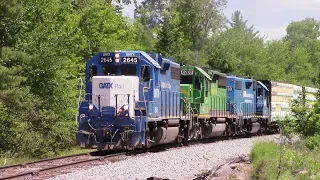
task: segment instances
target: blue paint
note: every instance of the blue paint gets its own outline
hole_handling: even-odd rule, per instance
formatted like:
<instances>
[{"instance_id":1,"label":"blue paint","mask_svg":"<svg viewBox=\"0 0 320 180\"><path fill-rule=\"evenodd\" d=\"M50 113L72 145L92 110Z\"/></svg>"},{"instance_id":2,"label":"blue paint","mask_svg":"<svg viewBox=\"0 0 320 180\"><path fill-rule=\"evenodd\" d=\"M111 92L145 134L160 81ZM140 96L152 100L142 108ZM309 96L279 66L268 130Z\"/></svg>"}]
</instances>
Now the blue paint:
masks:
<instances>
[{"instance_id":1,"label":"blue paint","mask_svg":"<svg viewBox=\"0 0 320 180\"><path fill-rule=\"evenodd\" d=\"M256 107L256 113L257 115L268 116L270 115L271 105L270 101L271 99L271 89L269 90L268 86L271 88L271 83L270 81L266 81L263 83L259 81L258 80L256 92L257 93L256 102L257 102Z\"/></svg>"},{"instance_id":2,"label":"blue paint","mask_svg":"<svg viewBox=\"0 0 320 180\"><path fill-rule=\"evenodd\" d=\"M113 84L114 83L100 83L99 86L100 89L113 89L113 86L112 88Z\"/></svg>"},{"instance_id":3,"label":"blue paint","mask_svg":"<svg viewBox=\"0 0 320 180\"><path fill-rule=\"evenodd\" d=\"M176 117L180 115L180 65L167 58L155 53L148 53L140 51L123 51L121 52L99 52L87 62L85 74L86 86L86 91L87 95L84 101L80 103L78 120L79 124L79 130L90 131L90 126L96 129L96 138L97 142L93 142L93 139L90 140L91 144L95 144L99 147L112 144L104 141L102 128L109 128L111 133L123 132L123 128L126 127L132 130L129 144L134 146L145 143L145 137L146 125L152 118L165 119L172 117ZM136 69L136 73L129 76L137 76L139 79L139 99L135 104L134 118L131 118L124 112L117 115L118 110L113 107L96 107L91 111L87 108L91 102L92 87L92 83L90 79L90 69L94 66L95 76L106 76L103 71L103 68L111 68L113 76L122 76L122 67L131 67ZM120 89L123 85L107 82L99 83L99 89ZM84 135L77 132L77 142L88 142ZM173 74L178 71L178 77ZM80 116L83 116L80 121Z\"/></svg>"},{"instance_id":4,"label":"blue paint","mask_svg":"<svg viewBox=\"0 0 320 180\"><path fill-rule=\"evenodd\" d=\"M255 114L256 91L253 88L253 80L251 79L244 78L238 77L231 75L232 76L227 76L228 81L227 85L227 89L228 103L229 104L227 107L231 114L237 114L236 109L234 108L238 108L239 111L240 109L240 115L245 116L254 116ZM232 105L235 104L235 106Z\"/></svg>"}]
</instances>

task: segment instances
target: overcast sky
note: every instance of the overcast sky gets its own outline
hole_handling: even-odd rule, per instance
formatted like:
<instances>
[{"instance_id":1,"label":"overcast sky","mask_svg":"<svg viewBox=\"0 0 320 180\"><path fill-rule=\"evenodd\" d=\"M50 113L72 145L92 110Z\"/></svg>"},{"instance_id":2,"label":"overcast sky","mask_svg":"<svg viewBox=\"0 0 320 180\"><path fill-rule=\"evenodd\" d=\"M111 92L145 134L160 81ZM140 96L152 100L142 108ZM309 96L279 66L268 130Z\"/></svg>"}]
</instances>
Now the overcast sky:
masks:
<instances>
[{"instance_id":1,"label":"overcast sky","mask_svg":"<svg viewBox=\"0 0 320 180\"><path fill-rule=\"evenodd\" d=\"M301 20L307 17L312 17L320 21L320 0L228 0L228 1L224 14L230 19L232 13L236 10L240 10L244 18L244 19L248 20L248 25L254 25L256 29L260 31L262 34L266 35L268 40L281 38L286 34L285 30L287 26L290 22L295 21ZM130 5L124 9L123 13L128 16L133 17L134 6ZM139 3L143 0L138 0Z\"/></svg>"}]
</instances>

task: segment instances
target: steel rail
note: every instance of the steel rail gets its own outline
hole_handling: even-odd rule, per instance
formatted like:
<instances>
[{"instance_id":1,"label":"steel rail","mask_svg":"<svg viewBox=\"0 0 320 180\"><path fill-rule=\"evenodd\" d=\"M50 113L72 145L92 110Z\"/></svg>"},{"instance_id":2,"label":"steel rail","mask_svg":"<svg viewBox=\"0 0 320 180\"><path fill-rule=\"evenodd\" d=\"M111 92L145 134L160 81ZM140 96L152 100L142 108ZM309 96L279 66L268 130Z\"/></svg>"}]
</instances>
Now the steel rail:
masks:
<instances>
[{"instance_id":1,"label":"steel rail","mask_svg":"<svg viewBox=\"0 0 320 180\"><path fill-rule=\"evenodd\" d=\"M24 167L28 165L36 164L38 163L51 161L63 159L73 157L81 156L90 155L90 153L79 153L81 154L76 154L64 156L54 157L52 158L44 159L33 161L17 164L10 165L6 166L0 166L0 170L3 170L16 167Z\"/></svg>"},{"instance_id":2,"label":"steel rail","mask_svg":"<svg viewBox=\"0 0 320 180\"><path fill-rule=\"evenodd\" d=\"M123 152L121 153L112 154L100 157L90 159L82 160L74 162L58 165L50 167L44 168L37 170L30 171L14 175L10 175L5 177L0 177L0 180L15 179L25 177L31 177L35 175L39 175L40 173L58 169L81 164L91 162L97 161L101 161L105 159L119 156L124 155L127 153ZM49 159L51 160L42 160L38 162L43 162L50 161L54 158ZM29 163L27 164L37 164L33 162ZM53 160L62 159L64 158L57 158ZM70 157L74 157L78 155L73 155ZM20 165L15 165L17 166L13 166L13 167L17 167ZM83 154L80 154L80 156L83 155ZM85 154L87 153L83 153Z\"/></svg>"}]
</instances>

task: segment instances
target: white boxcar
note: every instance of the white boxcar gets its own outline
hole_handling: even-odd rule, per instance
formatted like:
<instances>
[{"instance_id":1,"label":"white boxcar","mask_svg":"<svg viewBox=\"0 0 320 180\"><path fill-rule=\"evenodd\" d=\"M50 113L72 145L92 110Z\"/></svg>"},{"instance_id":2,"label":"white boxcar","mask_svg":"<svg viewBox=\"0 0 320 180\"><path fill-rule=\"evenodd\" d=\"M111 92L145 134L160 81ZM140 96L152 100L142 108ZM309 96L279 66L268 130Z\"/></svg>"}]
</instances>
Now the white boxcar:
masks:
<instances>
[{"instance_id":1,"label":"white boxcar","mask_svg":"<svg viewBox=\"0 0 320 180\"><path fill-rule=\"evenodd\" d=\"M282 118L288 115L290 115L290 107L293 100L298 98L299 94L302 90L302 86L298 86L296 85L277 82L271 82L271 87L272 85L271 92L271 105L272 109L271 112L271 117L272 121ZM318 90L318 89L310 87L306 87L306 98L310 107L316 100L316 94Z\"/></svg>"}]
</instances>

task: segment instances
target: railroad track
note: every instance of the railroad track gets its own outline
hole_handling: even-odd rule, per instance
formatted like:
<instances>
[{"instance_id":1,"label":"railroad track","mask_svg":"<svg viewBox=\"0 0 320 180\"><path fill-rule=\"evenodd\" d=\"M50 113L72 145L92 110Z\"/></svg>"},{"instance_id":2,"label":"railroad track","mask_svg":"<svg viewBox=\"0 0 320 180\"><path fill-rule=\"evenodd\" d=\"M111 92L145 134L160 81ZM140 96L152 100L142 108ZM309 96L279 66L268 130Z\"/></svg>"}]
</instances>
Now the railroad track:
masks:
<instances>
[{"instance_id":1,"label":"railroad track","mask_svg":"<svg viewBox=\"0 0 320 180\"><path fill-rule=\"evenodd\" d=\"M104 164L104 161L114 162L120 160L128 155L142 154L146 152L145 149L137 149L131 152L119 151L105 151L99 152L85 153L73 155L47 159L36 161L20 164L0 167L0 180L9 179L44 179L67 172L59 172L59 170L64 168L65 171L68 166L73 168L85 164L89 164L88 168L94 166L89 163L97 163L93 165ZM208 143L213 143L219 141L242 138L245 137L215 137L215 138L199 140L195 141L191 141L182 146L194 146L199 144ZM165 145L152 147L147 151L152 153L163 151L167 149L174 148L179 148L182 144L167 144ZM53 172L57 170L58 172Z\"/></svg>"},{"instance_id":2,"label":"railroad track","mask_svg":"<svg viewBox=\"0 0 320 180\"><path fill-rule=\"evenodd\" d=\"M41 178L49 177L57 173L53 171L57 171L71 167L75 167L80 165L97 162L112 161L110 162L118 161L120 158L125 156L127 154L124 152L116 152L111 154L99 155L95 156L94 153L99 153L96 152L92 153L85 153L73 155L47 159L36 161L20 164L0 167L0 180L15 179L28 179Z\"/></svg>"}]
</instances>

